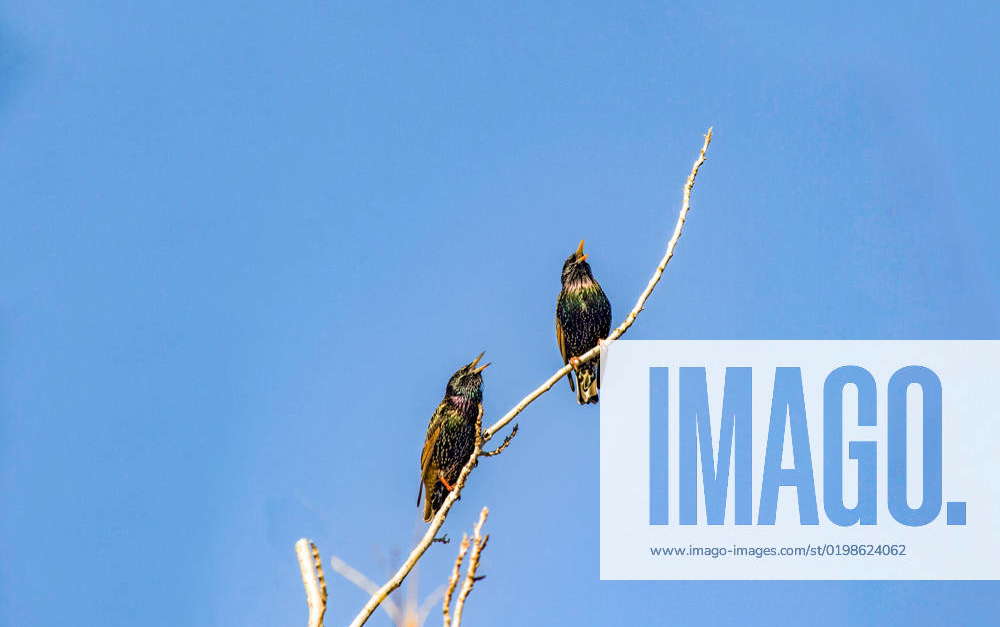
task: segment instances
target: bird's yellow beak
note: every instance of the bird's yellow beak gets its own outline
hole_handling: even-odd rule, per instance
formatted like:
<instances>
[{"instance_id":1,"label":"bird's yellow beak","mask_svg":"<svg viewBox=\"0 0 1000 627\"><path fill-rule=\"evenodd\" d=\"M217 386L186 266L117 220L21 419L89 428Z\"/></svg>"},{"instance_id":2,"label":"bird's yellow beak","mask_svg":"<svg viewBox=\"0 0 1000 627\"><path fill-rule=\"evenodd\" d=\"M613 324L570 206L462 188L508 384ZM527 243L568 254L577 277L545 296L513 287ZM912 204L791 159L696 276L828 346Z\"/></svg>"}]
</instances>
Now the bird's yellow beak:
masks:
<instances>
[{"instance_id":1,"label":"bird's yellow beak","mask_svg":"<svg viewBox=\"0 0 1000 627\"><path fill-rule=\"evenodd\" d=\"M575 252L576 259L576 263L580 263L584 261L588 258L588 255L583 253L585 240L581 239L578 247Z\"/></svg>"},{"instance_id":2,"label":"bird's yellow beak","mask_svg":"<svg viewBox=\"0 0 1000 627\"><path fill-rule=\"evenodd\" d=\"M488 362L483 365L477 368L472 371L473 373L478 374L485 370L485 369L491 365L491 362Z\"/></svg>"},{"instance_id":3,"label":"bird's yellow beak","mask_svg":"<svg viewBox=\"0 0 1000 627\"><path fill-rule=\"evenodd\" d=\"M482 366L476 368L479 362L485 353L483 350L468 366L473 373L480 373L488 367L492 362L488 362Z\"/></svg>"}]
</instances>

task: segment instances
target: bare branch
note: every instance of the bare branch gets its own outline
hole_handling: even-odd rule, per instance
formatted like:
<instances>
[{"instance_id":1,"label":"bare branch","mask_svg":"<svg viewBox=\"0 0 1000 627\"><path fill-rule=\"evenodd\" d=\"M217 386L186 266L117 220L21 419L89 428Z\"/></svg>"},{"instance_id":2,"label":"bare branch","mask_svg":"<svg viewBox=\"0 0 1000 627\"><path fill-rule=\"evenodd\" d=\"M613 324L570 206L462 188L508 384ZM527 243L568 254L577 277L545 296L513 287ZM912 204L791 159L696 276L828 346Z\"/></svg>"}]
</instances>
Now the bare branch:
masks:
<instances>
[{"instance_id":1,"label":"bare branch","mask_svg":"<svg viewBox=\"0 0 1000 627\"><path fill-rule=\"evenodd\" d=\"M357 587L371 596L378 592L378 586L361 572L354 568L343 560L336 556L331 556L330 560L331 568ZM382 607L388 615L393 624L399 625L403 624L402 620L403 612L396 602L392 598L387 598L382 602Z\"/></svg>"},{"instance_id":2,"label":"bare branch","mask_svg":"<svg viewBox=\"0 0 1000 627\"><path fill-rule=\"evenodd\" d=\"M483 457L490 457L498 455L504 451L511 442L518 432L518 424L515 424L511 432L506 436L502 442L496 449L489 451L483 451L480 456Z\"/></svg>"},{"instance_id":3,"label":"bare branch","mask_svg":"<svg viewBox=\"0 0 1000 627\"><path fill-rule=\"evenodd\" d=\"M633 308L622 323L612 331L605 341L609 342L619 338L628 330L644 307L645 303L660 280L681 236L690 206L690 198L698 172L706 159L706 155L714 131L710 127L705 136L703 145L683 188L682 204L672 236L668 242L666 251ZM570 372L572 366L568 364L561 368L541 385L523 399L485 431L483 439L486 443L501 429L507 425L529 405ZM597 357L601 351L602 346L598 345L578 357L579 363L585 363Z\"/></svg>"},{"instance_id":4,"label":"bare branch","mask_svg":"<svg viewBox=\"0 0 1000 627\"><path fill-rule=\"evenodd\" d=\"M459 550L454 563L451 575L448 582L443 599L442 607L443 617L443 626L447 627L451 624L450 611L452 598L460 577L461 567L466 554L470 546L470 541L467 534L463 534L462 540L459 546Z\"/></svg>"},{"instance_id":5,"label":"bare branch","mask_svg":"<svg viewBox=\"0 0 1000 627\"><path fill-rule=\"evenodd\" d=\"M483 442L482 433L482 412L478 413L475 428L476 437L473 451L443 503L431 521L426 531L410 554L394 575L373 595L352 622L350 627L359 627L365 623L380 603L399 586L418 561L434 541L437 533L443 524L451 507L457 501L469 475L476 464L482 449Z\"/></svg>"},{"instance_id":6,"label":"bare branch","mask_svg":"<svg viewBox=\"0 0 1000 627\"><path fill-rule=\"evenodd\" d=\"M432 543L444 522L451 507L458 499L469 475L483 453L482 446L491 439L534 401L569 373L571 366L567 364L558 370L537 388L526 396L502 417L483 432L481 425L481 413L477 419L476 432L477 436L473 452L439 510L430 522L426 532L397 571L368 601L351 623L351 627L359 627L365 623L374 611L392 591L398 587ZM706 159L706 154L712 138L711 127L705 136L703 145L686 181L683 190L682 204L673 233L667 245L666 251L633 308L622 323L612 331L606 341L612 341L619 338L628 330L644 307L647 300L660 280L681 236L690 206L690 198L698 172ZM585 363L598 357L602 348L600 344L578 357L579 363Z\"/></svg>"},{"instance_id":7,"label":"bare branch","mask_svg":"<svg viewBox=\"0 0 1000 627\"><path fill-rule=\"evenodd\" d=\"M295 543L296 554L306 595L309 612L308 627L322 627L327 604L327 592L321 559L316 544L303 537Z\"/></svg>"},{"instance_id":8,"label":"bare branch","mask_svg":"<svg viewBox=\"0 0 1000 627\"><path fill-rule=\"evenodd\" d=\"M460 627L465 602L476 581L481 580L476 575L481 555L489 540L489 535L482 536L481 531L488 515L488 508L483 507L478 521L474 528L471 553L470 553L466 576L456 602L453 622L451 627ZM444 627L449 627L447 622Z\"/></svg>"}]
</instances>

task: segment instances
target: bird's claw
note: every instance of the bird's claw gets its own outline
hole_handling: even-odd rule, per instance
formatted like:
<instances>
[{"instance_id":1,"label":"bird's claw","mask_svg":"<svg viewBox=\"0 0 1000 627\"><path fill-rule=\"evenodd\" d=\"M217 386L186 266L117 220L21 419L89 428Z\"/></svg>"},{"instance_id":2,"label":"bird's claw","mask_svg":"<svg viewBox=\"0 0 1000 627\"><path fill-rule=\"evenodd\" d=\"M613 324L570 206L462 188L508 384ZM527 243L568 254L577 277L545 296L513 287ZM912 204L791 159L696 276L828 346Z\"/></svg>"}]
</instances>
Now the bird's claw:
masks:
<instances>
[{"instance_id":1,"label":"bird's claw","mask_svg":"<svg viewBox=\"0 0 1000 627\"><path fill-rule=\"evenodd\" d=\"M579 367L581 362L580 362L579 358L574 356L569 359L568 362L574 371L577 371Z\"/></svg>"}]
</instances>

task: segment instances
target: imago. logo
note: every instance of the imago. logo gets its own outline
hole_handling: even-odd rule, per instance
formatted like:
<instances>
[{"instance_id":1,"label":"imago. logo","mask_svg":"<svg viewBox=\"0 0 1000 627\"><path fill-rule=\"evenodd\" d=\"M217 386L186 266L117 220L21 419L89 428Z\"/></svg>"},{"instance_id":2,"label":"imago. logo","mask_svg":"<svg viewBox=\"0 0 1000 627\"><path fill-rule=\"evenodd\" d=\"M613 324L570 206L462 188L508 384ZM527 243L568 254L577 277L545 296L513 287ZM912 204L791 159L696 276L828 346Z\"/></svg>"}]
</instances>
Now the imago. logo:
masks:
<instances>
[{"instance_id":1,"label":"imago. logo","mask_svg":"<svg viewBox=\"0 0 1000 627\"><path fill-rule=\"evenodd\" d=\"M601 417L601 577L608 579L924 579L928 578L989 579L1000 576L1000 543L993 539L992 524L1000 521L1000 490L996 486L998 421L994 377L1000 354L1000 341L621 341L612 343L603 355Z\"/></svg>"}]
</instances>

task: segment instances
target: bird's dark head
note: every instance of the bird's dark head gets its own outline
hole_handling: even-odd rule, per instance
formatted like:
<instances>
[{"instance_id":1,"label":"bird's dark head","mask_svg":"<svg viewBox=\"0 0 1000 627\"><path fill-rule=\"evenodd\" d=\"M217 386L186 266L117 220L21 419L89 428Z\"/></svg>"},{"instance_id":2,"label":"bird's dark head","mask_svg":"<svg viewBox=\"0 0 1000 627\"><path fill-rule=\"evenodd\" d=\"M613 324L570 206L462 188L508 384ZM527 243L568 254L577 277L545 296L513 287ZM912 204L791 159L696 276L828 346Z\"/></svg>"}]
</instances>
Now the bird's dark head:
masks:
<instances>
[{"instance_id":1,"label":"bird's dark head","mask_svg":"<svg viewBox=\"0 0 1000 627\"><path fill-rule=\"evenodd\" d=\"M568 285L572 283L584 283L593 280L590 266L586 261L588 255L583 252L584 246L584 240L581 240L578 247L565 261L563 266L561 278L563 285Z\"/></svg>"},{"instance_id":2,"label":"bird's dark head","mask_svg":"<svg viewBox=\"0 0 1000 627\"><path fill-rule=\"evenodd\" d=\"M482 365L478 365L484 353L480 353L473 361L459 369L454 373L447 384L446 393L447 396L455 396L479 400L482 396L481 388L483 380L481 373L490 365L490 361Z\"/></svg>"}]
</instances>

